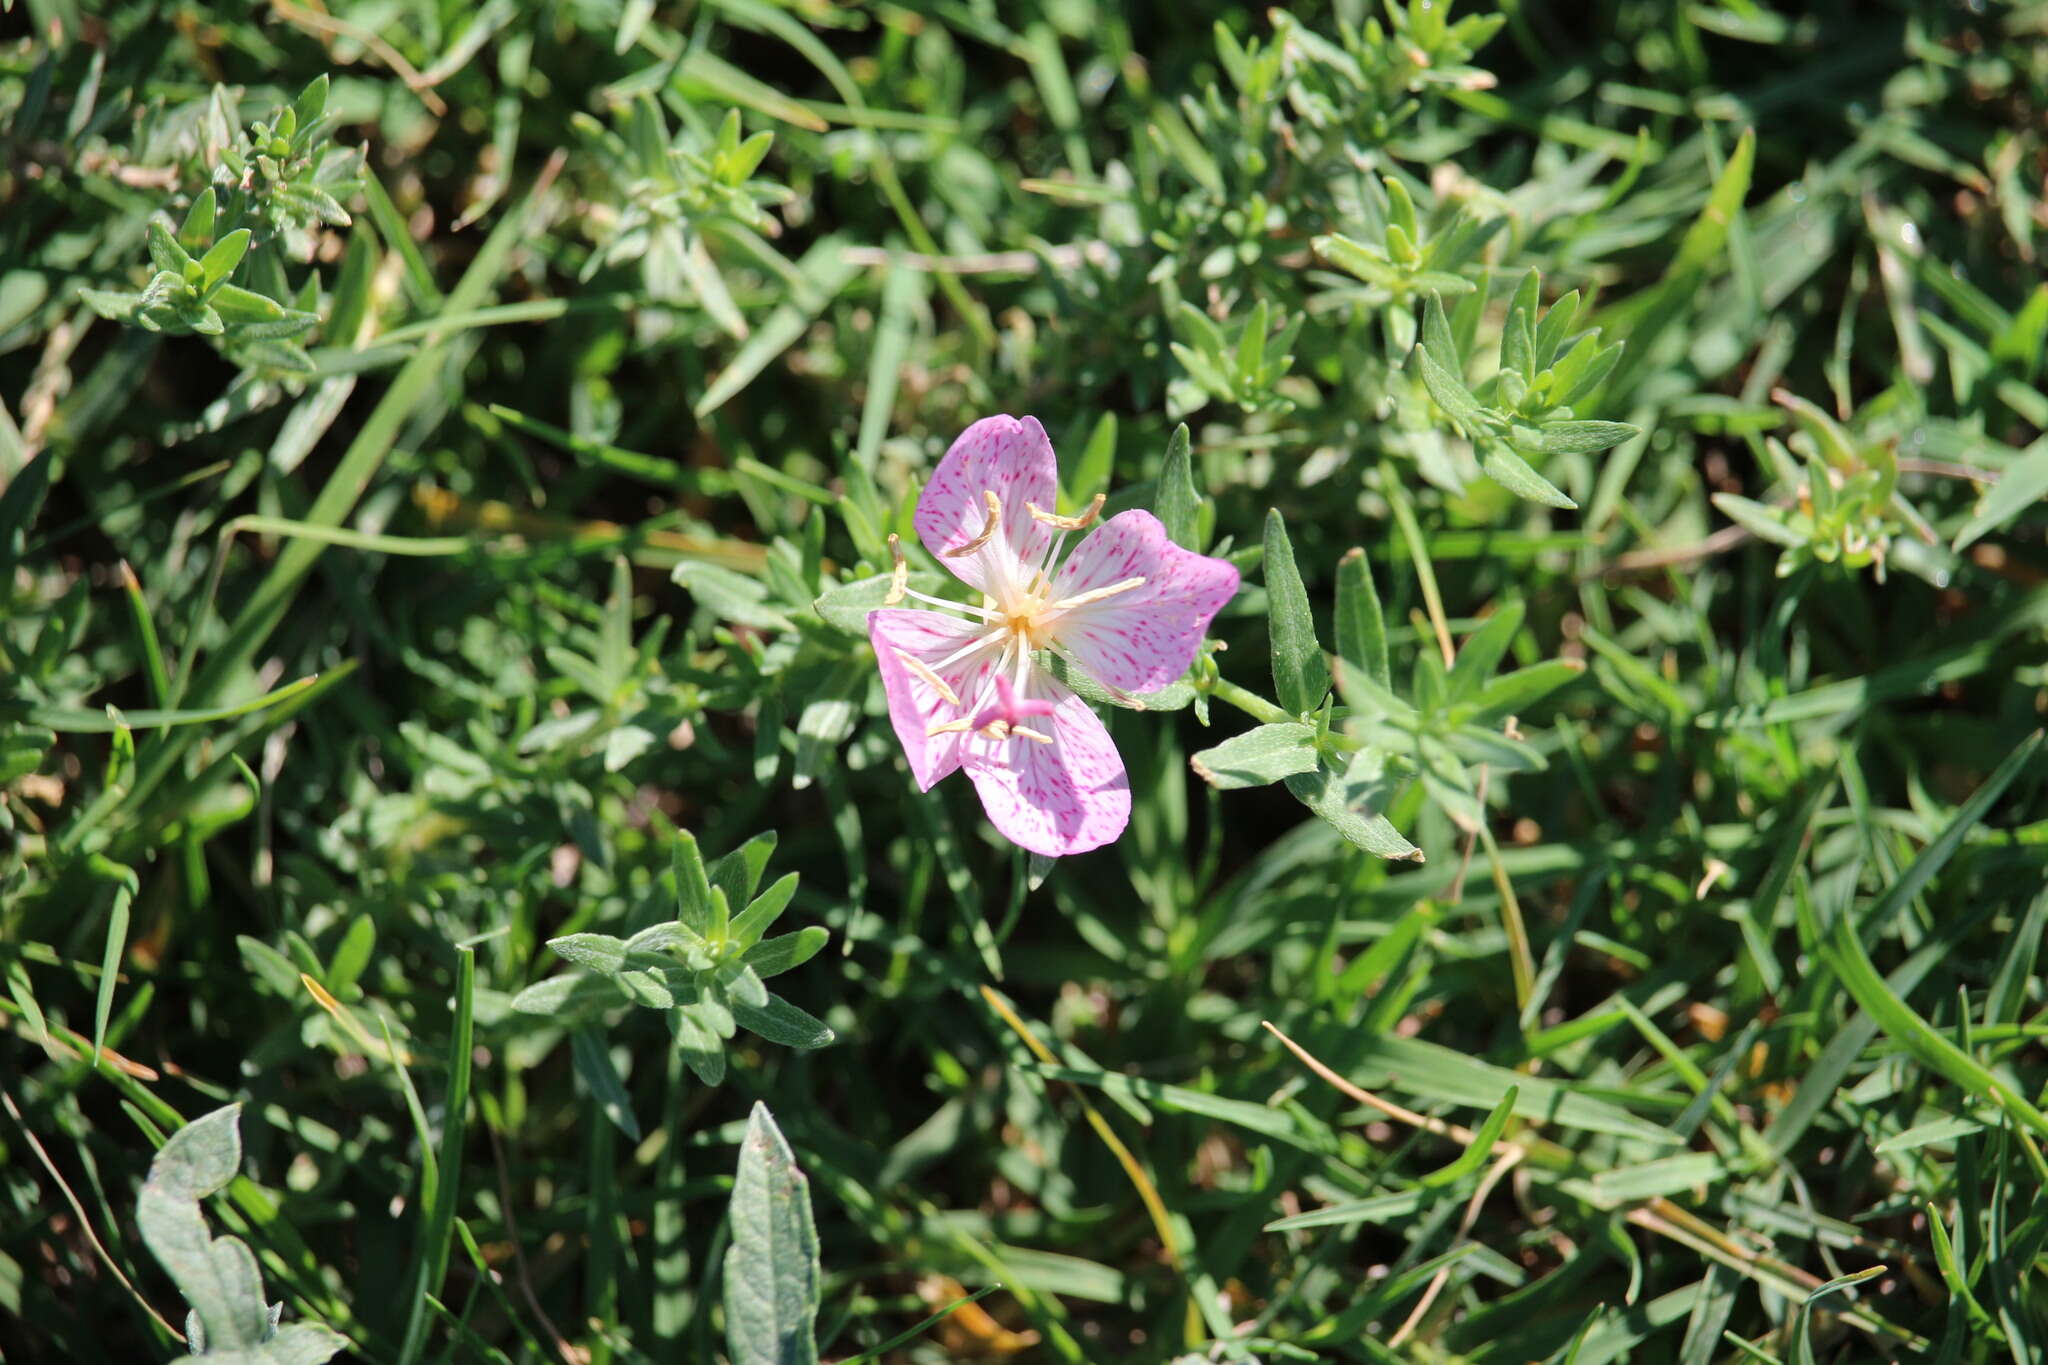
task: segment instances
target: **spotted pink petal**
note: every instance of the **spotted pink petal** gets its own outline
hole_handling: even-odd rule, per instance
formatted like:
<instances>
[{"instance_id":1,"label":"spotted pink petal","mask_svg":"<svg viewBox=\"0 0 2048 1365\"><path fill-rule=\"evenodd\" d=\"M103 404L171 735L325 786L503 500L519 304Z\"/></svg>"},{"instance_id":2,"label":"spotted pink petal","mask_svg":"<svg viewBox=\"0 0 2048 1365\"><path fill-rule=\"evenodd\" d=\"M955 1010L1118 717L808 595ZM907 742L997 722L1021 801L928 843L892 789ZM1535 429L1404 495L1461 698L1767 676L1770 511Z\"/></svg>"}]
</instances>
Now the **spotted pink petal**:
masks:
<instances>
[{"instance_id":1,"label":"spotted pink petal","mask_svg":"<svg viewBox=\"0 0 2048 1365\"><path fill-rule=\"evenodd\" d=\"M1034 503L1047 513L1057 510L1057 467L1050 440L1036 417L1015 418L999 415L978 420L955 440L921 495L913 521L922 542L943 565L969 585L988 592L993 574L998 582L1024 583L1049 547L1052 531L1030 515L1027 505ZM995 492L1003 510L996 534L976 552L953 558L944 553L973 541L983 531L989 515L983 492Z\"/></svg>"},{"instance_id":2,"label":"spotted pink petal","mask_svg":"<svg viewBox=\"0 0 2048 1365\"><path fill-rule=\"evenodd\" d=\"M1022 728L1051 736L1049 745L1013 732L1000 741L976 732L963 745L962 762L981 799L989 820L1004 837L1025 849L1048 856L1063 856L1095 849L1116 839L1128 824L1131 800L1126 770L1102 721L1080 697L1036 668L1026 675L1025 698L1053 703L1051 717L1024 720Z\"/></svg>"},{"instance_id":3,"label":"spotted pink petal","mask_svg":"<svg viewBox=\"0 0 2048 1365\"><path fill-rule=\"evenodd\" d=\"M888 701L891 721L921 791L927 790L961 765L961 731L929 735L930 725L968 718L990 692L989 677L996 655L987 649L946 667L939 667L976 637L977 625L925 610L879 609L868 614L869 632ZM903 659L908 654L948 684L962 705L955 706Z\"/></svg>"},{"instance_id":4,"label":"spotted pink petal","mask_svg":"<svg viewBox=\"0 0 2048 1365\"><path fill-rule=\"evenodd\" d=\"M1054 576L1051 596L1056 602L1140 576L1144 585L1071 610L1054 624L1054 639L1091 675L1116 688L1138 694L1173 684L1185 674L1215 613L1238 591L1239 573L1229 562L1184 549L1170 541L1161 522L1149 511L1131 510L1116 515L1089 535Z\"/></svg>"}]
</instances>

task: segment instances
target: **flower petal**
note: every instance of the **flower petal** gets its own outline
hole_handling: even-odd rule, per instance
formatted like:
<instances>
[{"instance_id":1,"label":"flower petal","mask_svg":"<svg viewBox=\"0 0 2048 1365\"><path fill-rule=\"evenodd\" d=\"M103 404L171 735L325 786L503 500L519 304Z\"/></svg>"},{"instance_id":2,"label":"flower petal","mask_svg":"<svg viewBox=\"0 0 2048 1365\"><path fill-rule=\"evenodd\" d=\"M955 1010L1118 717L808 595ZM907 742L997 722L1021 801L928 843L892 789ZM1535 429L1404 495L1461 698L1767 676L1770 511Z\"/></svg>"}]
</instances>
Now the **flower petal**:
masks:
<instances>
[{"instance_id":1,"label":"flower petal","mask_svg":"<svg viewBox=\"0 0 2048 1365\"><path fill-rule=\"evenodd\" d=\"M957 577L986 593L993 577L999 590L1006 583L1026 584L1050 544L1052 532L1029 514L1028 502L1053 512L1057 501L1057 462L1048 436L1036 418L997 415L976 421L952 443L920 497L913 522L924 545ZM996 493L1003 513L995 534L979 550L953 558L945 553L975 541L988 522L985 492Z\"/></svg>"},{"instance_id":2,"label":"flower petal","mask_svg":"<svg viewBox=\"0 0 2048 1365\"><path fill-rule=\"evenodd\" d=\"M1023 728L1050 735L1050 745L1015 733L999 741L977 733L968 737L961 756L992 823L1007 839L1030 851L1059 857L1094 849L1115 840L1128 824L1131 800L1126 770L1102 721L1081 697L1034 668L1027 676L1025 696L1054 702L1052 717L1023 721Z\"/></svg>"},{"instance_id":3,"label":"flower petal","mask_svg":"<svg viewBox=\"0 0 2048 1365\"><path fill-rule=\"evenodd\" d=\"M1155 691L1178 680L1187 671L1213 616L1238 591L1239 573L1229 562L1181 548L1169 539L1161 522L1148 511L1132 510L1116 515L1087 537L1054 577L1051 595L1056 602L1142 576L1144 585L1068 610L1053 625L1054 640L1090 674L1115 688L1136 693Z\"/></svg>"},{"instance_id":4,"label":"flower petal","mask_svg":"<svg viewBox=\"0 0 2048 1365\"><path fill-rule=\"evenodd\" d=\"M991 647L943 668L938 667L969 644L982 629L977 623L956 620L933 610L877 609L868 615L869 632L887 697L891 720L920 790L926 790L960 766L962 731L930 735L931 725L971 718L984 695L990 692L989 677L1000 651ZM928 679L937 675L961 704L949 701ZM905 661L905 656L922 666L921 670Z\"/></svg>"}]
</instances>

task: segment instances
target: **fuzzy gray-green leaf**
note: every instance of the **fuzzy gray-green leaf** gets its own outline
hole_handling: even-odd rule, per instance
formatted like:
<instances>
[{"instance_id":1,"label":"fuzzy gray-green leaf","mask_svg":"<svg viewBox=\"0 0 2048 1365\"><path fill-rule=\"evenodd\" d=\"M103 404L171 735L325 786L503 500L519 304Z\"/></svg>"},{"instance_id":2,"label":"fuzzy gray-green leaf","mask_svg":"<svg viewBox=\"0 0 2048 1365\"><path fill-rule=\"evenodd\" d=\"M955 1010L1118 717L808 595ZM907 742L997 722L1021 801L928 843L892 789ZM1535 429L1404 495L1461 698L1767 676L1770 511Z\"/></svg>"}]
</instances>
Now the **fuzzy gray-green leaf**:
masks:
<instances>
[{"instance_id":1,"label":"fuzzy gray-green leaf","mask_svg":"<svg viewBox=\"0 0 2048 1365\"><path fill-rule=\"evenodd\" d=\"M820 1267L807 1181L767 1107L757 1102L749 1116L730 1205L731 1241L724 1264L726 1334L732 1365L817 1365L814 1325L819 1305Z\"/></svg>"}]
</instances>

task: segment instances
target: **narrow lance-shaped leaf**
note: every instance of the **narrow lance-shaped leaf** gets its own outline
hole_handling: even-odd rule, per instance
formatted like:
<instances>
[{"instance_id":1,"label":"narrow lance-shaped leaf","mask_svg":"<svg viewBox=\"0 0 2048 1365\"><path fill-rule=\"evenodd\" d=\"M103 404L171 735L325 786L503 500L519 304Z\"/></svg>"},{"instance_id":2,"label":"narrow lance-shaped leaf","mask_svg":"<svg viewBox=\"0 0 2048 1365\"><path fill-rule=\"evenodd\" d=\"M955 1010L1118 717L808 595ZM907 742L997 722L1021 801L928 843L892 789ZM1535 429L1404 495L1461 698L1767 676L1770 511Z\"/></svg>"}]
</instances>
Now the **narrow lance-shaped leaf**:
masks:
<instances>
[{"instance_id":1,"label":"narrow lance-shaped leaf","mask_svg":"<svg viewBox=\"0 0 2048 1365\"><path fill-rule=\"evenodd\" d=\"M1306 723L1289 722L1261 725L1192 756L1190 763L1195 773L1217 789L1226 790L1270 784L1296 774L1310 772L1317 766L1316 729Z\"/></svg>"},{"instance_id":2,"label":"narrow lance-shaped leaf","mask_svg":"<svg viewBox=\"0 0 2048 1365\"><path fill-rule=\"evenodd\" d=\"M728 1345L733 1365L816 1365L814 1323L820 1301L818 1246L806 1180L766 1105L755 1103L743 1142L730 1208L732 1242L725 1259L725 1307Z\"/></svg>"},{"instance_id":3,"label":"narrow lance-shaped leaf","mask_svg":"<svg viewBox=\"0 0 2048 1365\"><path fill-rule=\"evenodd\" d=\"M1199 551L1197 528L1200 496L1193 482L1191 464L1191 444L1188 427L1183 423L1177 427L1170 440L1159 478L1154 503L1154 510L1171 540L1182 547Z\"/></svg>"},{"instance_id":4,"label":"narrow lance-shaped leaf","mask_svg":"<svg viewBox=\"0 0 2048 1365\"><path fill-rule=\"evenodd\" d=\"M1337 652L1341 659L1383 690L1392 687L1383 610L1368 559L1362 548L1354 547L1340 559L1337 572L1336 616Z\"/></svg>"},{"instance_id":5,"label":"narrow lance-shaped leaf","mask_svg":"<svg viewBox=\"0 0 2048 1365\"><path fill-rule=\"evenodd\" d=\"M1491 442L1482 463L1483 471L1492 479L1520 497L1559 509L1576 509L1577 503L1538 473L1517 453L1501 442Z\"/></svg>"},{"instance_id":6,"label":"narrow lance-shaped leaf","mask_svg":"<svg viewBox=\"0 0 2048 1365\"><path fill-rule=\"evenodd\" d=\"M1284 521L1277 508L1268 512L1265 533L1264 571L1268 593L1273 675L1280 705L1289 712L1303 715L1319 706L1330 685L1329 667L1316 636L1305 587L1296 565Z\"/></svg>"}]
</instances>

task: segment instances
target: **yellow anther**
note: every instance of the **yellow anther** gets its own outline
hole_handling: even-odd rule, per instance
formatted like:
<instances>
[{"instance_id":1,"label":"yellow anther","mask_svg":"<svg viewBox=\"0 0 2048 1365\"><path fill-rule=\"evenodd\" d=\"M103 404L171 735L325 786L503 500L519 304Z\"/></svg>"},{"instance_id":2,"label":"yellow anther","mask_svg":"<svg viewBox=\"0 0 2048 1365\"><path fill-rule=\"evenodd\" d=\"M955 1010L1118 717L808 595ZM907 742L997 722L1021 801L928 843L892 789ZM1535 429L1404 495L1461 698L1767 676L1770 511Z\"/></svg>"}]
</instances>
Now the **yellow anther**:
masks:
<instances>
[{"instance_id":1,"label":"yellow anther","mask_svg":"<svg viewBox=\"0 0 2048 1365\"><path fill-rule=\"evenodd\" d=\"M1106 494L1097 493L1086 510L1077 516L1065 517L1046 512L1034 504L1026 503L1027 510L1036 521L1062 531L1077 531L1085 528L1097 518L1106 500Z\"/></svg>"},{"instance_id":2,"label":"yellow anther","mask_svg":"<svg viewBox=\"0 0 2048 1365\"><path fill-rule=\"evenodd\" d=\"M928 726L926 733L928 738L948 733L956 733L965 731L971 728L971 722L964 719L950 721L934 722Z\"/></svg>"},{"instance_id":3,"label":"yellow anther","mask_svg":"<svg viewBox=\"0 0 2048 1365\"><path fill-rule=\"evenodd\" d=\"M988 509L987 519L982 529L972 540L957 547L941 552L947 557L962 557L979 551L994 535L1001 519L1001 503L994 490L984 490L983 497Z\"/></svg>"},{"instance_id":4,"label":"yellow anther","mask_svg":"<svg viewBox=\"0 0 2048 1365\"><path fill-rule=\"evenodd\" d=\"M1137 576L1052 603L1050 609L1065 611L1099 602L1143 586L1147 580L1141 576Z\"/></svg>"},{"instance_id":5,"label":"yellow anther","mask_svg":"<svg viewBox=\"0 0 2048 1365\"><path fill-rule=\"evenodd\" d=\"M896 653L902 663L937 692L951 706L959 708L962 704L958 696L944 680L926 664L905 651L898 649Z\"/></svg>"},{"instance_id":6,"label":"yellow anther","mask_svg":"<svg viewBox=\"0 0 2048 1365\"><path fill-rule=\"evenodd\" d=\"M886 539L893 558L890 589L884 600L884 606L893 607L904 601L907 594L908 565L900 545L900 536L891 532Z\"/></svg>"},{"instance_id":7,"label":"yellow anther","mask_svg":"<svg viewBox=\"0 0 2048 1365\"><path fill-rule=\"evenodd\" d=\"M1011 729L1011 737L1030 740L1041 744L1052 745L1054 741L1052 737L1024 727L1019 726Z\"/></svg>"}]
</instances>

